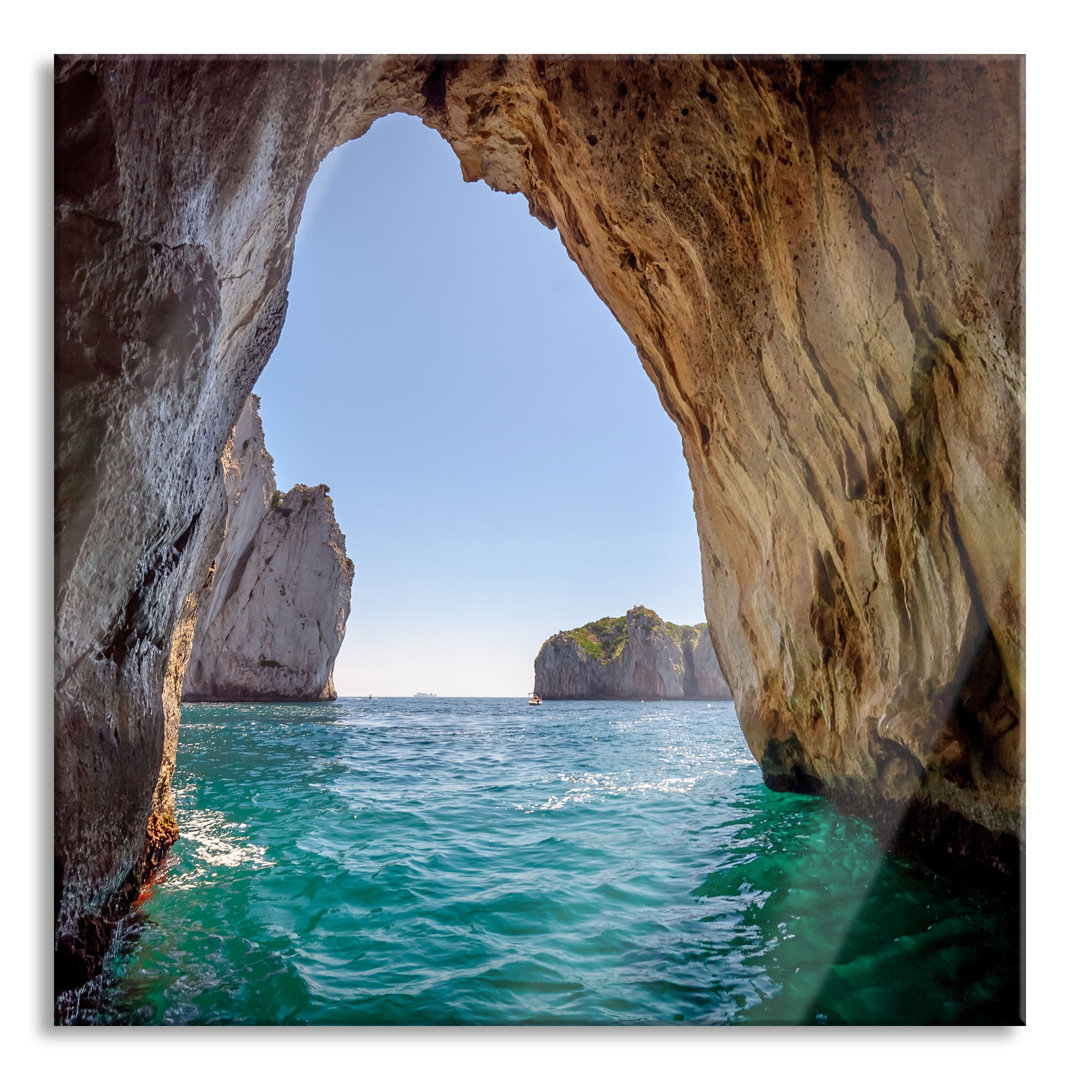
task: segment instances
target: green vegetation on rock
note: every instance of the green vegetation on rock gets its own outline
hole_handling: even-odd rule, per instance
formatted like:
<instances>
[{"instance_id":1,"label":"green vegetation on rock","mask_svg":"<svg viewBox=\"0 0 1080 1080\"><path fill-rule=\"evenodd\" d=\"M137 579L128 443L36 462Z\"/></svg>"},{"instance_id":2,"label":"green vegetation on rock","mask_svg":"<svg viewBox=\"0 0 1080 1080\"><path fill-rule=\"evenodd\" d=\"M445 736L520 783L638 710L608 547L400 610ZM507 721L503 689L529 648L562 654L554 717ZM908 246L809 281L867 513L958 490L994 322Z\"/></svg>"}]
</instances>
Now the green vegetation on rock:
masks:
<instances>
[{"instance_id":1,"label":"green vegetation on rock","mask_svg":"<svg viewBox=\"0 0 1080 1080\"><path fill-rule=\"evenodd\" d=\"M568 638L580 646L586 654L598 660L603 664L608 664L620 655L628 641L627 617L641 616L650 619L655 623L655 632L666 633L678 644L688 637L691 644L695 646L702 633L707 633L707 625L703 623L687 626L667 622L661 619L656 612L641 605L637 605L628 611L627 616L602 618L562 633Z\"/></svg>"},{"instance_id":2,"label":"green vegetation on rock","mask_svg":"<svg viewBox=\"0 0 1080 1080\"><path fill-rule=\"evenodd\" d=\"M568 636L583 648L586 653L604 663L608 663L620 654L627 641L626 616L616 618L606 617L567 632Z\"/></svg>"}]
</instances>

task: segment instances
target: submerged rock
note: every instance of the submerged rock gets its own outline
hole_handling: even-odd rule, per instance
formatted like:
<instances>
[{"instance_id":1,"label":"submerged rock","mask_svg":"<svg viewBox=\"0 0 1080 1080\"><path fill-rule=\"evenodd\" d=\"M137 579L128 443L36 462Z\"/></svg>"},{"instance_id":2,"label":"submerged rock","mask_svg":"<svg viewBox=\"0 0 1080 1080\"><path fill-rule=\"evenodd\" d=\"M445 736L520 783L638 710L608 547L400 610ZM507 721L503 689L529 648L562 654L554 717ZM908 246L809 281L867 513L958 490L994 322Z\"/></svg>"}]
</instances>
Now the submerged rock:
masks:
<instances>
[{"instance_id":1,"label":"submerged rock","mask_svg":"<svg viewBox=\"0 0 1080 1080\"><path fill-rule=\"evenodd\" d=\"M653 611L638 605L622 617L601 619L570 631L558 632L545 642L534 661L535 681L534 692L548 699L731 699L732 695L721 672L705 623L689 626L666 623Z\"/></svg>"},{"instance_id":2,"label":"submerged rock","mask_svg":"<svg viewBox=\"0 0 1080 1080\"><path fill-rule=\"evenodd\" d=\"M267 700L298 701L334 699L333 666L344 636L354 570L326 488L296 485L286 494L276 491L272 459L266 450L256 395L250 396L222 458L229 507L224 541L220 550L209 596L199 608L191 654L183 684L183 701Z\"/></svg>"}]
</instances>

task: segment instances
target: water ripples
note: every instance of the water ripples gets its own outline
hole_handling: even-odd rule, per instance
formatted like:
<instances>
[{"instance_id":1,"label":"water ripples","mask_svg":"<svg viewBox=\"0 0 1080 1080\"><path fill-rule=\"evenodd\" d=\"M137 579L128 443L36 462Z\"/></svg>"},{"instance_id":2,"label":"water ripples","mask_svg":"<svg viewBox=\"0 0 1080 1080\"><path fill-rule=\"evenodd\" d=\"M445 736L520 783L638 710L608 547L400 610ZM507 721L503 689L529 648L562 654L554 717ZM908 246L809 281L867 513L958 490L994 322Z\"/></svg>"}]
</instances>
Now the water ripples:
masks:
<instances>
[{"instance_id":1,"label":"water ripples","mask_svg":"<svg viewBox=\"0 0 1080 1080\"><path fill-rule=\"evenodd\" d=\"M96 1019L108 1023L407 1024L872 1023L974 1022L1016 1018L1017 920L879 853L867 829L819 800L765 790L729 705L547 702L540 711L512 701L344 701L331 703L185 707L175 785L181 832L167 875L139 913L139 928L116 957Z\"/></svg>"}]
</instances>

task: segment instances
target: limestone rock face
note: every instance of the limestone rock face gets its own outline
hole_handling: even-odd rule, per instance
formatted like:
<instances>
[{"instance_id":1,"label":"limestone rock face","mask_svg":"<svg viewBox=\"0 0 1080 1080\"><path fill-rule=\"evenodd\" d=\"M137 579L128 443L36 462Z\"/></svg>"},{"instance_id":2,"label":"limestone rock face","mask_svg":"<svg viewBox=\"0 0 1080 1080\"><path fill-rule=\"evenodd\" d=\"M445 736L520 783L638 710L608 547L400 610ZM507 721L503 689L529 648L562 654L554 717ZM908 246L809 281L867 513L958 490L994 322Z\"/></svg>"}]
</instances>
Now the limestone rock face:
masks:
<instances>
[{"instance_id":1,"label":"limestone rock face","mask_svg":"<svg viewBox=\"0 0 1080 1080\"><path fill-rule=\"evenodd\" d=\"M296 486L283 496L276 492L272 460L265 448L257 396L250 396L222 458L229 506L225 537L219 552L211 595L199 609L191 655L183 685L184 701L266 700L334 700L333 666L343 638L349 613L353 569L325 487Z\"/></svg>"},{"instance_id":2,"label":"limestone rock face","mask_svg":"<svg viewBox=\"0 0 1080 1080\"><path fill-rule=\"evenodd\" d=\"M692 672L692 681L684 682L684 696L708 699L732 700L732 692L721 670L711 637L706 623L702 628L694 627L697 632L693 637L692 649L689 657L684 660L687 672ZM686 638L684 638L684 654L685 656ZM693 686L696 681L696 692Z\"/></svg>"},{"instance_id":3,"label":"limestone rock face","mask_svg":"<svg viewBox=\"0 0 1080 1080\"><path fill-rule=\"evenodd\" d=\"M55 77L56 619L55 812L57 957L88 939L89 914L105 910L141 851L166 744L165 686L175 628L187 596L204 582L222 536L224 497L218 460L282 325L296 229L307 186L324 155L394 110L418 115L451 142L466 178L524 194L628 333L681 437L695 497L707 619L749 745L771 784L821 791L944 854L1014 865L1023 828L1024 664L1023 62L1021 57L849 61L675 57L602 59L505 57L460 58L58 58Z\"/></svg>"},{"instance_id":4,"label":"limestone rock face","mask_svg":"<svg viewBox=\"0 0 1080 1080\"><path fill-rule=\"evenodd\" d=\"M624 618L608 618L551 636L542 646L534 662L535 679L534 692L548 699L655 699L714 698L731 700L731 693L721 673L706 625L682 626L664 622L655 612L641 606L629 610Z\"/></svg>"}]
</instances>

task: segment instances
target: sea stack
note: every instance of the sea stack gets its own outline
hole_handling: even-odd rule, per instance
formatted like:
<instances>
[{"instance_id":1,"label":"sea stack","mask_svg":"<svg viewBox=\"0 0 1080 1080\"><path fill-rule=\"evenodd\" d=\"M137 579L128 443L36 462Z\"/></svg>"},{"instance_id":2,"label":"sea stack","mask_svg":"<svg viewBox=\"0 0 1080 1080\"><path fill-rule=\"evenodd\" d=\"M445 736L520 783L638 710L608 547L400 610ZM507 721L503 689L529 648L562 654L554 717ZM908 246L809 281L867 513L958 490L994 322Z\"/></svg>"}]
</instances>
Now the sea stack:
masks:
<instances>
[{"instance_id":1,"label":"sea stack","mask_svg":"<svg viewBox=\"0 0 1080 1080\"><path fill-rule=\"evenodd\" d=\"M731 700L732 695L721 671L705 622L691 626L664 622L654 611L638 605L622 617L601 619L572 630L559 632L545 642L534 661L535 693L549 699L712 699Z\"/></svg>"},{"instance_id":2,"label":"sea stack","mask_svg":"<svg viewBox=\"0 0 1080 1080\"><path fill-rule=\"evenodd\" d=\"M344 636L354 570L325 485L295 485L286 495L276 490L272 458L265 447L257 396L250 395L222 457L228 504L226 534L215 565L212 587L197 616L192 653L183 684L183 701L269 700L298 701L334 700L333 666Z\"/></svg>"}]
</instances>

